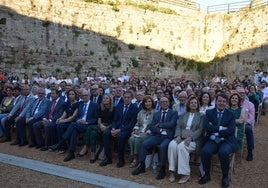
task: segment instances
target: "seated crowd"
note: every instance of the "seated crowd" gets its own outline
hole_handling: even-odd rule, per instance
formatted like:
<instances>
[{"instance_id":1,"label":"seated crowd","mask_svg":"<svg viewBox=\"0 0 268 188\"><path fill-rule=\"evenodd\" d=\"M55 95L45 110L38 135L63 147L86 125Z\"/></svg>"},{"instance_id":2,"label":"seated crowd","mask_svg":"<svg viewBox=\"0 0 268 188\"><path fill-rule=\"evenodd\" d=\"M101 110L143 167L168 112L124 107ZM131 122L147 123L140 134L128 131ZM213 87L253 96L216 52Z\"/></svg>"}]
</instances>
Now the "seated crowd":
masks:
<instances>
[{"instance_id":1,"label":"seated crowd","mask_svg":"<svg viewBox=\"0 0 268 188\"><path fill-rule=\"evenodd\" d=\"M186 183L190 178L190 154L194 152L199 157L201 177L198 184L205 184L210 180L211 158L213 154L218 154L222 172L222 187L229 187L229 154L233 153L242 149L245 134L247 142L247 161L253 161L254 138L253 129L259 110L259 103L267 100L267 84L264 80L259 85L252 83L244 87L243 82L232 84L216 82L201 82L197 84L192 81L170 81L157 79L149 81L126 77L130 80L85 79L80 85L73 85L65 81L58 83L52 82L34 81L32 85L28 83L3 84L1 92L0 116L1 126L0 130L1 142L11 142L11 145L22 147L29 144L29 148L36 148L42 151L56 151L60 153L68 152L64 159L65 163L77 157L82 157L90 153L90 163L95 163L99 156L100 149L104 149L104 158L98 166L105 166L113 163L113 145L117 151L117 168L122 168L126 164L125 153L127 147L130 151L131 162L128 167L134 168L131 175L137 175L146 171L146 156L153 150L158 149L159 159L158 163L159 169L156 179L160 180L166 176L167 164L169 172L169 181L173 183L176 179L176 174L180 174L179 183ZM75 155L78 139L82 134L83 138L83 148ZM15 138L12 138L12 129L15 129Z\"/></svg>"}]
</instances>

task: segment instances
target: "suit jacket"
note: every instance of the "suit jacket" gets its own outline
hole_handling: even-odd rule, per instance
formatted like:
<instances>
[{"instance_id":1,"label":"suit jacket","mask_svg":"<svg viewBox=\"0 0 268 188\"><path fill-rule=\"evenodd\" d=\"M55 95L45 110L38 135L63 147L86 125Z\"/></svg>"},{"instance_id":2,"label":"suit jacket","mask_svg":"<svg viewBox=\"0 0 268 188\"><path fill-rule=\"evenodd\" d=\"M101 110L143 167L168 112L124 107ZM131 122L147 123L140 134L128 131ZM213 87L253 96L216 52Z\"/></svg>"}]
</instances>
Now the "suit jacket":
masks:
<instances>
[{"instance_id":1,"label":"suit jacket","mask_svg":"<svg viewBox=\"0 0 268 188\"><path fill-rule=\"evenodd\" d=\"M225 142L229 143L234 151L235 151L238 149L237 142L235 136L235 132L236 126L235 121L235 117L233 113L227 109L225 109L223 115L222 113L221 123L222 124L218 125L217 111L217 108L212 108L214 109L207 110L204 118L203 125L206 132L206 140L210 139L210 137L212 134L217 133L219 134L219 138L224 138L224 142ZM226 127L227 129L225 130L221 130L220 132L220 126Z\"/></svg>"},{"instance_id":2,"label":"suit jacket","mask_svg":"<svg viewBox=\"0 0 268 188\"><path fill-rule=\"evenodd\" d=\"M103 96L102 95L98 95L97 102L99 104L101 104ZM91 95L90 100L93 101L94 96L92 96Z\"/></svg>"},{"instance_id":3,"label":"suit jacket","mask_svg":"<svg viewBox=\"0 0 268 188\"><path fill-rule=\"evenodd\" d=\"M97 103L93 103L91 100L88 107L88 109L86 117L86 121L88 124L89 125L96 125L97 123L99 111L99 105ZM83 112L84 102L80 102L78 109L77 120L80 119L82 119L83 115Z\"/></svg>"},{"instance_id":4,"label":"suit jacket","mask_svg":"<svg viewBox=\"0 0 268 188\"><path fill-rule=\"evenodd\" d=\"M193 118L190 130L192 131L191 137L196 144L196 151L199 152L202 144L203 138L203 119L204 115L202 113L198 112L194 113L194 118ZM182 136L182 130L186 129L186 128L190 113L189 112L185 112L181 117L178 124L177 124L175 132L175 137L180 136Z\"/></svg>"},{"instance_id":5,"label":"suit jacket","mask_svg":"<svg viewBox=\"0 0 268 188\"><path fill-rule=\"evenodd\" d=\"M150 128L151 132L152 135L156 135L160 136L161 134L160 130L162 129L166 129L167 133L167 135L171 140L174 136L174 132L177 120L177 112L173 110L169 109L168 108L167 114L166 114L164 122L161 122L162 111L158 111L154 114L151 126Z\"/></svg>"},{"instance_id":6,"label":"suit jacket","mask_svg":"<svg viewBox=\"0 0 268 188\"><path fill-rule=\"evenodd\" d=\"M40 99L35 99L33 103L31 105L29 109L26 113L26 118L33 117L36 119L38 119L42 118L46 116L48 111L49 111L48 107L50 104L50 102L45 96L41 101L38 107L38 112L36 114L32 115L33 114L37 104L39 100Z\"/></svg>"},{"instance_id":7,"label":"suit jacket","mask_svg":"<svg viewBox=\"0 0 268 188\"><path fill-rule=\"evenodd\" d=\"M17 101L15 105L9 114L9 116L12 116L18 113L19 116L21 117L25 117L26 115L26 113L29 109L31 105L35 99L33 94L29 94L27 97L25 105L26 103L26 105L20 113L20 109L22 105L24 102L24 100L25 96L21 96Z\"/></svg>"},{"instance_id":8,"label":"suit jacket","mask_svg":"<svg viewBox=\"0 0 268 188\"><path fill-rule=\"evenodd\" d=\"M59 118L60 118L63 113L64 112L66 103L61 99L59 99L56 105L52 115L52 119L50 119L54 122ZM49 118L49 114L52 106L52 101L49 101L48 104L47 114L46 115L47 119Z\"/></svg>"},{"instance_id":9,"label":"suit jacket","mask_svg":"<svg viewBox=\"0 0 268 188\"><path fill-rule=\"evenodd\" d=\"M119 104L123 104L124 102L123 97L120 97L119 101L118 101L117 105L115 105L115 107L119 105ZM114 103L115 103L115 97L113 97Z\"/></svg>"},{"instance_id":10,"label":"suit jacket","mask_svg":"<svg viewBox=\"0 0 268 188\"><path fill-rule=\"evenodd\" d=\"M116 106L114 118L112 124L112 128L119 129L123 132L128 131L132 131L137 121L137 118L138 110L137 106L131 103L130 103L127 111L123 115L124 105L125 104L118 104L117 108Z\"/></svg>"}]
</instances>

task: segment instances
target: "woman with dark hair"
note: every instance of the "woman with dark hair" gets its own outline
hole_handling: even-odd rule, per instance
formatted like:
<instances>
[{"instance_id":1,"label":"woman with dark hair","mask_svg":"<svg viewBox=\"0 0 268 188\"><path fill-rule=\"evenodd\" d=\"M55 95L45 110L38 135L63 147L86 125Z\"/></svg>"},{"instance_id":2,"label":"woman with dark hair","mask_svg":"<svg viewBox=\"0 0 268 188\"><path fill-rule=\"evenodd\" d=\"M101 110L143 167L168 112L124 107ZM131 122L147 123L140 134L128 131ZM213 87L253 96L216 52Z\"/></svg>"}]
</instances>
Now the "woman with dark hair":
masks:
<instances>
[{"instance_id":1,"label":"woman with dark hair","mask_svg":"<svg viewBox=\"0 0 268 188\"><path fill-rule=\"evenodd\" d=\"M82 149L77 155L78 157L82 157L88 153L88 149L90 148L91 154L90 159L90 163L94 163L96 161L97 157L96 151L97 145L97 141L103 139L100 139L101 135L101 133L110 128L111 126L114 114L114 105L113 98L112 96L108 94L103 94L103 99L100 105L100 109L98 119L98 125L93 125L89 126L86 132L84 139L84 145Z\"/></svg>"},{"instance_id":2,"label":"woman with dark hair","mask_svg":"<svg viewBox=\"0 0 268 188\"><path fill-rule=\"evenodd\" d=\"M244 124L243 126L244 120L244 112L242 107L241 106L242 100L239 94L238 93L234 93L230 95L229 102L229 110L234 113L235 117L236 127L237 131L237 135L236 138L239 149L240 150L241 150L243 146L244 132Z\"/></svg>"},{"instance_id":3,"label":"woman with dark hair","mask_svg":"<svg viewBox=\"0 0 268 188\"><path fill-rule=\"evenodd\" d=\"M137 159L141 145L142 141L149 135L150 135L150 130L149 130L155 109L154 101L152 97L150 96L145 96L142 101L142 109L138 114L137 118L137 122L129 139L130 150L130 154L132 158L133 159L131 164L130 165L131 168L136 167L138 164L138 159Z\"/></svg>"},{"instance_id":4,"label":"woman with dark hair","mask_svg":"<svg viewBox=\"0 0 268 188\"><path fill-rule=\"evenodd\" d=\"M209 93L207 92L203 92L201 95L199 100L200 104L200 112L204 114L205 114L206 110L208 109L212 109L213 107L211 104L211 98Z\"/></svg>"},{"instance_id":5,"label":"woman with dark hair","mask_svg":"<svg viewBox=\"0 0 268 188\"><path fill-rule=\"evenodd\" d=\"M167 98L168 98L170 106L169 104L169 107L171 110L174 103L174 100L172 94L173 93L169 90L165 90L164 92L164 96Z\"/></svg>"},{"instance_id":6,"label":"woman with dark hair","mask_svg":"<svg viewBox=\"0 0 268 188\"><path fill-rule=\"evenodd\" d=\"M69 90L67 94L68 98L67 102L66 103L66 107L61 117L58 119L56 121L57 127L56 125L57 130L57 134L59 139L61 139L62 136L67 129L70 123L74 121L77 115L78 111L79 102L77 101L77 97L75 91L73 90ZM59 153L63 153L67 150L68 146L64 142L59 149Z\"/></svg>"},{"instance_id":7,"label":"woman with dark hair","mask_svg":"<svg viewBox=\"0 0 268 188\"><path fill-rule=\"evenodd\" d=\"M14 96L12 95L13 89L12 87L8 86L8 88L7 86L5 90L6 96L7 97L4 97L0 105L0 114L8 113L12 110L13 106Z\"/></svg>"}]
</instances>

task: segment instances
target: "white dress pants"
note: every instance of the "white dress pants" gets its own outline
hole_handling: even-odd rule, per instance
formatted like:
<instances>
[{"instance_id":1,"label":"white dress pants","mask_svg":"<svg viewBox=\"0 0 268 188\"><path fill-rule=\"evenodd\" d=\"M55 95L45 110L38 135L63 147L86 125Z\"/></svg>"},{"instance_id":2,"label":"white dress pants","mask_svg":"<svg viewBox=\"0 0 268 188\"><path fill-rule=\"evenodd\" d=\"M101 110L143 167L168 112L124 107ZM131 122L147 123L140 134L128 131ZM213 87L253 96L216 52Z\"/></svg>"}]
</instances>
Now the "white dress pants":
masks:
<instances>
[{"instance_id":1,"label":"white dress pants","mask_svg":"<svg viewBox=\"0 0 268 188\"><path fill-rule=\"evenodd\" d=\"M190 142L189 146L185 146L184 141L183 141L178 144L177 143L175 140L173 140L169 143L168 152L169 170L175 172L177 168L177 173L180 174L186 175L190 175L190 166L189 164L190 156L189 154L196 149L196 143L194 142Z\"/></svg>"}]
</instances>

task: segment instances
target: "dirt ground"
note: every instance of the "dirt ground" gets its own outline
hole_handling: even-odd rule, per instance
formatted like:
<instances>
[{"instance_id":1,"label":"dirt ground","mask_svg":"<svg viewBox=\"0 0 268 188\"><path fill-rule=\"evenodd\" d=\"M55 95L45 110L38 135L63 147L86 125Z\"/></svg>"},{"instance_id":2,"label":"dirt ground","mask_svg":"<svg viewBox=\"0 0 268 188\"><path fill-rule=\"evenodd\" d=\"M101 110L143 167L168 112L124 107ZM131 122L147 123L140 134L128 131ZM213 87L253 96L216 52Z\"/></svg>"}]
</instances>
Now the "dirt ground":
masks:
<instances>
[{"instance_id":1,"label":"dirt ground","mask_svg":"<svg viewBox=\"0 0 268 188\"><path fill-rule=\"evenodd\" d=\"M156 174L153 174L152 169L147 169L146 173L136 176L132 176L130 171L134 170L129 168L127 163L123 168L119 169L115 167L116 163L116 154L114 157L113 164L101 168L99 165L100 160L93 164L89 164L89 155L67 162L63 162L64 156L67 154L60 154L53 152L42 151L24 146L25 147L10 146L10 143L0 143L0 152L13 155L27 158L69 167L105 175L155 186L160 187L220 187L221 179L221 175L220 170L216 168L211 172L212 180L206 184L202 186L198 184L199 175L198 166L193 165L191 166L192 172L190 181L183 185L178 185L177 181L171 184L168 180L168 176L163 180L159 181L155 179ZM268 116L261 116L259 125L255 126L254 130L255 140L254 161L249 162L245 160L246 154L246 150L245 148L243 158L241 161L239 155L236 155L235 172L232 177L230 187L246 187L250 188L259 187L267 187L268 181L266 176L268 173L268 161L267 163L268 155L268 133L267 135L268 127ZM0 163L0 187L49 187L97 187L92 185L87 184L53 176L34 171ZM80 147L76 150L79 151Z\"/></svg>"}]
</instances>

